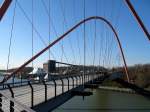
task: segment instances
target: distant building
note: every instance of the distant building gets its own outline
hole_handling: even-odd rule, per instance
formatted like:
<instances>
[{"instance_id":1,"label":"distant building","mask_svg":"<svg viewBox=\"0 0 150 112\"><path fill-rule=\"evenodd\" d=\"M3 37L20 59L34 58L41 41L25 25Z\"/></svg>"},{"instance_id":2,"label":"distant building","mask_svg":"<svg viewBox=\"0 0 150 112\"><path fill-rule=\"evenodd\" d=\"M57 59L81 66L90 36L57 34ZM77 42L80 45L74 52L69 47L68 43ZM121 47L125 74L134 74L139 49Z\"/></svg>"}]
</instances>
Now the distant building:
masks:
<instances>
[{"instance_id":1,"label":"distant building","mask_svg":"<svg viewBox=\"0 0 150 112\"><path fill-rule=\"evenodd\" d=\"M56 61L54 60L47 60L49 61L43 64L43 69L48 73L52 73L56 72Z\"/></svg>"}]
</instances>

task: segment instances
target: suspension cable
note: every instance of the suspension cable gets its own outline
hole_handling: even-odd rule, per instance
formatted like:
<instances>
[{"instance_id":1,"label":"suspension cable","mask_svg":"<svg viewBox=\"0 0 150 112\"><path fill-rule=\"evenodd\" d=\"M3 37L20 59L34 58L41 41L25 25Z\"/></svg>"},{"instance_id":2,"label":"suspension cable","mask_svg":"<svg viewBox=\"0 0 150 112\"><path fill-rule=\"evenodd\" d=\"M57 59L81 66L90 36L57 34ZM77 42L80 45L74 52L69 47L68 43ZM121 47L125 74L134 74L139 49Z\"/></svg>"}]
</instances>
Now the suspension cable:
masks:
<instances>
[{"instance_id":1,"label":"suspension cable","mask_svg":"<svg viewBox=\"0 0 150 112\"><path fill-rule=\"evenodd\" d=\"M92 41L90 39L92 39L92 38L90 38L91 37L91 35L88 36L88 35L86 36L86 41L88 42L88 41L91 42L90 44L91 44L89 47L86 48L86 52L87 52L87 58L89 56L89 59L92 59L92 54L94 53L92 52L93 51L93 46L92 45L93 44ZM90 24L90 27L88 32L90 32L90 34L92 34L92 24ZM89 50L89 53L88 53L88 50ZM90 53L91 50L91 53ZM93 36L92 36L93 37ZM88 44L88 43L87 44Z\"/></svg>"},{"instance_id":2,"label":"suspension cable","mask_svg":"<svg viewBox=\"0 0 150 112\"><path fill-rule=\"evenodd\" d=\"M113 40L111 34L110 35L110 41L108 49L109 49L108 60L108 64L110 68L111 66L111 64L112 52L114 45L113 44Z\"/></svg>"},{"instance_id":3,"label":"suspension cable","mask_svg":"<svg viewBox=\"0 0 150 112\"><path fill-rule=\"evenodd\" d=\"M120 1L119 4L118 12L115 19L116 21L114 25L115 28L117 29L119 22L120 18L119 20L121 11L122 5Z\"/></svg>"},{"instance_id":4,"label":"suspension cable","mask_svg":"<svg viewBox=\"0 0 150 112\"><path fill-rule=\"evenodd\" d=\"M99 54L99 66L104 64L103 63L101 60L103 59L101 58L103 55L103 44L104 30L104 25L102 23L101 27L101 31L100 40L99 44L100 42L100 47L99 51L100 49ZM102 7L103 5L100 1L101 5L100 8L101 6L100 10L104 9ZM97 4L98 4L98 3L97 2ZM102 12L102 11L101 10L101 12ZM101 14L100 13L100 15L101 15Z\"/></svg>"},{"instance_id":5,"label":"suspension cable","mask_svg":"<svg viewBox=\"0 0 150 112\"><path fill-rule=\"evenodd\" d=\"M94 31L95 29L94 35L94 39L93 52L94 56L93 57L93 65L94 67L95 59L95 51L96 43L97 33L97 29L96 18L94 22L94 28L95 26ZM96 17L97 15L97 0L96 1Z\"/></svg>"},{"instance_id":6,"label":"suspension cable","mask_svg":"<svg viewBox=\"0 0 150 112\"><path fill-rule=\"evenodd\" d=\"M25 17L32 26L32 22L22 7L18 0L16 0L16 4L17 4L20 10L21 10ZM44 40L41 35L38 31L34 25L33 24L33 28L35 32L38 36L42 43L46 46L47 46L46 42ZM51 51L51 53L54 58L54 55Z\"/></svg>"},{"instance_id":7,"label":"suspension cable","mask_svg":"<svg viewBox=\"0 0 150 112\"><path fill-rule=\"evenodd\" d=\"M78 30L76 33L77 40L77 44L79 56L79 66L81 62L81 52L79 44L79 39ZM73 17L76 23L76 4L75 0L73 2L73 16L75 17Z\"/></svg>"},{"instance_id":8,"label":"suspension cable","mask_svg":"<svg viewBox=\"0 0 150 112\"><path fill-rule=\"evenodd\" d=\"M7 66L7 70L8 72L10 58L11 50L12 41L13 35L14 25L15 21L16 9L16 0L15 0L15 4L13 12L13 16L11 28L11 33L10 31L11 35L10 33L9 47L8 54Z\"/></svg>"},{"instance_id":9,"label":"suspension cable","mask_svg":"<svg viewBox=\"0 0 150 112\"><path fill-rule=\"evenodd\" d=\"M64 23L67 29L67 22L65 14L65 7L63 5L61 0L60 1L61 9L63 17L63 25ZM72 42L69 37L69 44L73 55L74 61L75 64L76 62L76 60L74 50L72 44Z\"/></svg>"},{"instance_id":10,"label":"suspension cable","mask_svg":"<svg viewBox=\"0 0 150 112\"><path fill-rule=\"evenodd\" d=\"M86 43L85 30L85 23L83 24L84 26L84 36L83 34L84 41L83 46L84 46L83 50L84 48L84 60L83 73L84 81L83 81L85 84L85 70L86 58ZM85 0L84 1L84 8L83 6L84 10L84 20L85 18Z\"/></svg>"},{"instance_id":11,"label":"suspension cable","mask_svg":"<svg viewBox=\"0 0 150 112\"><path fill-rule=\"evenodd\" d=\"M34 11L33 0L32 1L32 11L31 9L32 13L32 40L31 39L32 43L32 58L34 54L34 47L33 49L34 45L34 41L33 36L34 38L34 32L33 31L34 31L33 27L34 23L33 17L34 15ZM33 64L33 60L32 63L32 69L34 65ZM33 72L33 71L32 70L32 72Z\"/></svg>"},{"instance_id":12,"label":"suspension cable","mask_svg":"<svg viewBox=\"0 0 150 112\"><path fill-rule=\"evenodd\" d=\"M64 8L66 7L63 7L61 0L60 1L60 5L62 13L63 19L63 32L64 34L65 24L66 26L67 28L67 24L65 16L65 9ZM66 60L68 64L69 62L64 49L63 40L62 40L61 45L62 53L61 60L62 63L63 59L63 54ZM70 66L66 67L67 71L68 71L69 68L68 67Z\"/></svg>"},{"instance_id":13,"label":"suspension cable","mask_svg":"<svg viewBox=\"0 0 150 112\"><path fill-rule=\"evenodd\" d=\"M107 56L108 60L107 58L108 62L109 63L107 63L110 68L111 66L111 57L112 53L113 43L112 35L111 34L113 33L109 32L108 31L109 36L107 37L111 38L107 40L109 40L108 47L108 58ZM114 15L113 17L114 13L113 15L114 9L114 1L112 1L111 5L110 18L111 19L112 18L111 22L112 21L113 23L114 19Z\"/></svg>"},{"instance_id":14,"label":"suspension cable","mask_svg":"<svg viewBox=\"0 0 150 112\"><path fill-rule=\"evenodd\" d=\"M63 43L63 39L61 42L61 46L60 46L62 51L61 58L61 62L63 62L63 53L65 55ZM64 16L64 10L65 10L62 5L61 0L60 1L60 5L62 12L62 16ZM63 32L64 34L65 24L65 17L63 17ZM66 60L68 61L67 57ZM67 61L67 63L68 63L68 62ZM68 70L68 67L67 68Z\"/></svg>"},{"instance_id":15,"label":"suspension cable","mask_svg":"<svg viewBox=\"0 0 150 112\"><path fill-rule=\"evenodd\" d=\"M44 1L42 0L41 0L41 4L42 3L44 8L47 15L50 19L51 21L51 25L54 32L56 36L57 38L58 36L58 34L55 27L52 19L50 15L49 16L49 12Z\"/></svg>"},{"instance_id":16,"label":"suspension cable","mask_svg":"<svg viewBox=\"0 0 150 112\"><path fill-rule=\"evenodd\" d=\"M109 38L110 38L110 31L109 33L108 29L106 29L106 37L107 35L106 40L107 38L106 42L107 40L106 44L107 42L106 47L106 56L105 60L108 60L106 61L106 65L109 69L110 64L109 66L109 60L110 50L109 46L111 42ZM115 1L110 1L112 2L111 5L111 9L109 14L108 12L108 18L110 18L110 19L113 23L113 8L114 4L113 6L114 2Z\"/></svg>"},{"instance_id":17,"label":"suspension cable","mask_svg":"<svg viewBox=\"0 0 150 112\"><path fill-rule=\"evenodd\" d=\"M51 13L51 9L49 8L51 8L50 4L51 6L50 0L49 0L48 4L49 10L49 15L48 20L49 24L48 27L49 25L48 34L49 34L48 38L49 44L50 42L51 30L51 25L50 24L51 20L50 19ZM49 50L49 61L50 59L50 48Z\"/></svg>"},{"instance_id":18,"label":"suspension cable","mask_svg":"<svg viewBox=\"0 0 150 112\"><path fill-rule=\"evenodd\" d=\"M116 31L112 25L108 20L103 17L99 16L96 17L94 16L90 17L89 17L79 22L79 23L74 26L69 30L65 33L59 37L50 44L40 51L38 53L28 60L17 69L8 76L6 77L4 77L3 81L0 82L0 84L4 83L6 81L10 78L15 74L19 72L21 70L26 66L31 63L31 62L37 58L42 54L45 52L51 47L57 43L74 30L82 24L88 21L95 19L103 21L106 25L107 24L114 34L115 36L115 38L117 42L119 49L121 53L122 58L124 63L124 68L128 82L130 82L128 69L127 66L127 65L124 54L122 47L121 42L118 35Z\"/></svg>"},{"instance_id":19,"label":"suspension cable","mask_svg":"<svg viewBox=\"0 0 150 112\"><path fill-rule=\"evenodd\" d=\"M120 19L121 8L122 4L121 6L121 2L119 2L119 6L117 12L118 10L118 12L115 19L113 20L115 20L114 25L115 28L118 29L119 19L120 21L119 17ZM112 57L111 58L112 60ZM120 65L120 64L119 63L119 65Z\"/></svg>"},{"instance_id":20,"label":"suspension cable","mask_svg":"<svg viewBox=\"0 0 150 112\"><path fill-rule=\"evenodd\" d=\"M106 37L106 29L105 28L106 26L105 25L103 30L104 30L104 36L105 38L104 38L104 41L103 40L104 44L103 44L103 66L106 66L106 62L105 62L106 61L106 39L108 38ZM106 11L104 10L103 16L106 18ZM104 7L106 7L106 3ZM102 1L103 2L103 1ZM103 3L102 4L103 4Z\"/></svg>"},{"instance_id":21,"label":"suspension cable","mask_svg":"<svg viewBox=\"0 0 150 112\"><path fill-rule=\"evenodd\" d=\"M53 20L52 19L47 8L45 2L43 0L41 0L41 2L45 10L45 11L51 22L51 25L54 32L57 38L58 37L58 34L54 25ZM61 48L61 45L60 45L60 48ZM52 52L50 52L51 54ZM68 60L67 58L66 60ZM65 52L64 53L65 53ZM64 54L65 55L65 54ZM65 57L66 57L66 56Z\"/></svg>"},{"instance_id":22,"label":"suspension cable","mask_svg":"<svg viewBox=\"0 0 150 112\"><path fill-rule=\"evenodd\" d=\"M63 34L64 32L64 28L66 27L67 29L67 22L65 14L65 6L63 6L63 4L61 0L60 1L60 7L62 12L63 20ZM75 64L76 62L75 61L75 57L74 50L72 46L72 43L69 37L69 44L73 55L74 61ZM66 59L67 63L69 63L65 52L63 44L63 39L62 42L62 57L64 52L64 55ZM69 67L68 65L67 70L69 70L68 66ZM64 2L64 4L65 4L65 3ZM62 60L61 59L61 61L62 61ZM72 63L73 63L73 62L72 61Z\"/></svg>"},{"instance_id":23,"label":"suspension cable","mask_svg":"<svg viewBox=\"0 0 150 112\"><path fill-rule=\"evenodd\" d=\"M107 54L107 41L108 43L107 38L107 31L105 30L104 34L105 32L105 39L104 43L105 41L104 48L104 57L103 55L104 59L104 66L107 66L106 61L107 56L106 58Z\"/></svg>"}]
</instances>

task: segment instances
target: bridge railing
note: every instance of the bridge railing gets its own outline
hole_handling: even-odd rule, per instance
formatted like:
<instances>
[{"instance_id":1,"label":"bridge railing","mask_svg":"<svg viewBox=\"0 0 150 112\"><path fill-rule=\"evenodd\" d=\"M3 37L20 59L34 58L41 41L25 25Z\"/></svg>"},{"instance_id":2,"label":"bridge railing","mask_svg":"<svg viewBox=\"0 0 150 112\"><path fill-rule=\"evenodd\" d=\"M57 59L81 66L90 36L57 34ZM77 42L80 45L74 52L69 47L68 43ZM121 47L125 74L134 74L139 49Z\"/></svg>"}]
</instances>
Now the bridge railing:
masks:
<instances>
[{"instance_id":1,"label":"bridge railing","mask_svg":"<svg viewBox=\"0 0 150 112\"><path fill-rule=\"evenodd\" d=\"M8 89L8 86L6 85L9 85L13 88L14 87L27 86L29 81L33 84L41 83L37 80L24 80L26 81L23 81L11 82L12 83L8 82L7 84L7 82L0 85L0 90L7 89ZM52 79L56 80L60 79L61 78L66 79L68 77L75 77L75 78L79 76L83 76L81 75L75 75L67 76L68 75L61 77L60 75L60 78L57 77ZM47 82L48 81L52 81L50 80L44 80Z\"/></svg>"},{"instance_id":2,"label":"bridge railing","mask_svg":"<svg viewBox=\"0 0 150 112\"><path fill-rule=\"evenodd\" d=\"M35 112L35 111L24 105L19 102L13 98L9 96L4 94L5 93L0 92L0 112Z\"/></svg>"},{"instance_id":3,"label":"bridge railing","mask_svg":"<svg viewBox=\"0 0 150 112\"><path fill-rule=\"evenodd\" d=\"M16 109L20 106L16 107L15 105L20 103L17 102L14 106L14 101L11 103L10 103L12 99L17 99L15 100L20 101L21 101L21 103L27 106L32 108L37 105L41 103L46 102L51 99L54 98L55 98L59 95L60 95L77 87L87 83L91 83L94 79L98 78L101 75L96 74L94 75L85 75L85 82L83 82L82 78L84 77L83 75L79 75L68 77L63 77L56 79L54 79L50 81L36 82L33 83L33 82L28 81L26 86L22 87L22 90L18 88L20 87L14 87L9 84L5 85L8 89L7 94L10 93L8 98L1 94L1 98L3 103L1 103L0 108L3 109L5 108L5 103L3 102L7 102L7 106L9 103L10 108L12 109ZM12 98L10 101L9 97Z\"/></svg>"}]
</instances>

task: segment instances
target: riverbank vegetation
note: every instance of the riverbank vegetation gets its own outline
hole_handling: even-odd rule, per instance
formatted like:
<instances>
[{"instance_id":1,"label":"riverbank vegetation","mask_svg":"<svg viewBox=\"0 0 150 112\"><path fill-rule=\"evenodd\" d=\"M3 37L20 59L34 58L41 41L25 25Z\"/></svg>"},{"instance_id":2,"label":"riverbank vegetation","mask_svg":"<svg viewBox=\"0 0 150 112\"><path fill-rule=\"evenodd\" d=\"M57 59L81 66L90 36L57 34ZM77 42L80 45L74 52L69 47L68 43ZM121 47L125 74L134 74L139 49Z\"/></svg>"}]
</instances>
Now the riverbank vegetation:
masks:
<instances>
[{"instance_id":1,"label":"riverbank vegetation","mask_svg":"<svg viewBox=\"0 0 150 112\"><path fill-rule=\"evenodd\" d=\"M130 78L132 82L140 87L145 88L150 90L150 64L136 64L138 65L130 66L128 67ZM116 82L105 80L107 81L104 81L103 85L116 86L122 87L121 86L121 85L116 83ZM110 70L113 72L115 71L119 71L123 72L125 70L121 67L117 67ZM126 79L126 77L123 78Z\"/></svg>"}]
</instances>

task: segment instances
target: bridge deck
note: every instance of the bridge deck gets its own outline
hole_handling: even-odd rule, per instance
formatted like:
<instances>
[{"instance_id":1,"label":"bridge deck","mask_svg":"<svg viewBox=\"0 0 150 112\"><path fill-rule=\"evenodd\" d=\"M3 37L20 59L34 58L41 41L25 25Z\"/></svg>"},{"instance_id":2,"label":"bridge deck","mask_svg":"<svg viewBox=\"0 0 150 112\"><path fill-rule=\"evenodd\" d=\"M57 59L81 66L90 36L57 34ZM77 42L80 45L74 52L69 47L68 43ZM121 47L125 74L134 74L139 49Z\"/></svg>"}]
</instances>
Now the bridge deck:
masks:
<instances>
[{"instance_id":1,"label":"bridge deck","mask_svg":"<svg viewBox=\"0 0 150 112\"><path fill-rule=\"evenodd\" d=\"M29 85L24 86L15 88L12 88L12 91L13 89L15 99L21 103L29 107L31 107L31 89ZM34 95L34 105L36 105L45 101L45 89L43 84L33 84L32 87L33 85ZM47 84L47 99L53 98L55 95L54 89L55 90L54 84L51 80L50 82L45 83ZM59 81L55 82L60 85L58 86L57 87L57 95L61 94L62 93L62 89L61 82ZM11 96L11 94L9 90L10 89L5 89L7 90L1 90L1 92L9 96ZM67 83L67 81L64 81L64 92L66 92L68 88ZM72 88L72 85L70 85L70 88ZM72 83L72 81L69 82Z\"/></svg>"},{"instance_id":2,"label":"bridge deck","mask_svg":"<svg viewBox=\"0 0 150 112\"><path fill-rule=\"evenodd\" d=\"M31 87L28 85L19 87L12 88L12 89L14 93L14 99L24 105L30 108L31 106L32 108L32 96ZM34 107L40 104L44 104L42 103L45 102L45 87L43 83L38 83L40 84L32 84L33 90L33 107ZM47 90L47 100L50 100L55 98L55 85L53 81L48 81L50 82L46 82ZM74 88L79 87L80 84L81 86L81 79L73 77L75 78L72 79L73 78L69 78L69 90L73 89L73 84L74 86ZM61 80L56 80L56 85L57 83L56 90L56 96L60 96L62 93L62 84ZM9 102L5 100L7 99L3 99L2 104L2 109L6 111L10 111L8 110ZM63 94L67 92L68 90L68 81L67 79L63 79L64 85L64 92ZM2 93L8 96L11 96L11 93L9 89L4 89L6 90L1 90L1 94ZM88 79L86 76L86 81L88 81ZM14 107L15 108L17 108L15 104ZM72 80L74 79L74 81Z\"/></svg>"}]
</instances>

